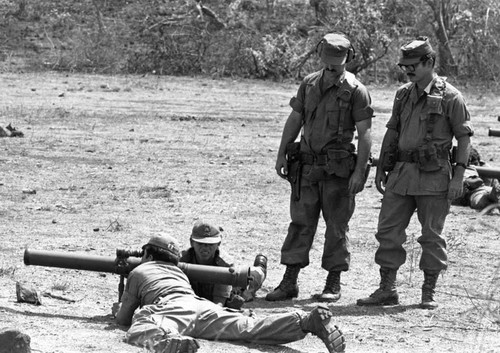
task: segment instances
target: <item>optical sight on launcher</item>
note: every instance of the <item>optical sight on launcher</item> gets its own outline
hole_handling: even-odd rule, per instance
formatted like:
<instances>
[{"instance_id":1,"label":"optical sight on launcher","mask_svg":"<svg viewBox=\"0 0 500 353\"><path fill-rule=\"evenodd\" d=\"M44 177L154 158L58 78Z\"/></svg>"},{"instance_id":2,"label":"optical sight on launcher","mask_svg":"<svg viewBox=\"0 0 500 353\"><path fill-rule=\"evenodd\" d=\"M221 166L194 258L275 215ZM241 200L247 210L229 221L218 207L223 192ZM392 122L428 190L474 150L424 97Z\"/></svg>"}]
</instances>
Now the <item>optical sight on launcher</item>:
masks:
<instances>
[{"instance_id":1,"label":"optical sight on launcher","mask_svg":"<svg viewBox=\"0 0 500 353\"><path fill-rule=\"evenodd\" d=\"M111 273L120 275L120 282L118 288L120 302L124 289L124 280L131 271L141 263L141 258L143 254L142 250L120 249L116 249L116 257L82 254L37 250L31 250L26 248L24 254L24 264L51 267ZM235 287L246 287L252 279L250 275L251 267L225 267L191 264L179 262L178 267L186 274L190 281L195 281L205 283L224 284L231 285Z\"/></svg>"}]
</instances>

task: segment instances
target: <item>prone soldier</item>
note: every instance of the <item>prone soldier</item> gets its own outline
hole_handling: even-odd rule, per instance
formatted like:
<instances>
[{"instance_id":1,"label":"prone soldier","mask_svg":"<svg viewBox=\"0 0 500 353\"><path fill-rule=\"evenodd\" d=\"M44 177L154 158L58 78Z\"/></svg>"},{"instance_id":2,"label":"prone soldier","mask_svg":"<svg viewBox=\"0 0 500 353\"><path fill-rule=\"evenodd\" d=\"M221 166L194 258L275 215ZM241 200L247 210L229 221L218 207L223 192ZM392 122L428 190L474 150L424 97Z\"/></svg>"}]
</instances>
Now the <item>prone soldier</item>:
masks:
<instances>
[{"instance_id":1,"label":"prone soldier","mask_svg":"<svg viewBox=\"0 0 500 353\"><path fill-rule=\"evenodd\" d=\"M464 186L462 195L451 202L453 205L468 206L473 209L482 210L490 205L498 204L497 210L500 208L500 183L498 178L481 178L476 169L477 166L486 166L479 153L475 148L471 148L469 159L464 175ZM494 212L495 208L492 208L490 212Z\"/></svg>"},{"instance_id":2,"label":"prone soldier","mask_svg":"<svg viewBox=\"0 0 500 353\"><path fill-rule=\"evenodd\" d=\"M309 313L300 310L258 318L246 315L242 312L222 307L195 294L189 282L188 275L198 281L205 277L211 281L239 286L244 286L248 283L247 274L251 272L235 269L180 263L180 251L177 241L169 235L158 234L151 237L140 252L124 250L117 251L121 258L69 254L46 251L33 251L25 250L24 261L26 265L37 265L122 274L128 276L121 302L113 303L112 313L120 325L130 326L126 335L126 342L155 352L170 353L195 353L200 346L196 338L247 342L258 344L280 344L302 340L309 332L321 339L330 353L345 351L345 338L334 322L333 313L325 306L318 306Z\"/></svg>"},{"instance_id":3,"label":"prone soldier","mask_svg":"<svg viewBox=\"0 0 500 353\"><path fill-rule=\"evenodd\" d=\"M343 352L345 348L345 339L333 322L333 315L326 306L318 306L310 312L296 311L259 318L244 315L243 313L225 308L203 298L196 296L186 276L177 266L180 256L179 248L175 239L167 235L155 235L143 246L144 254L139 265L129 274L122 303L114 303L113 310L118 324L130 326L126 335L126 342L158 352L174 353L192 353L198 351L199 345L196 339L241 341L259 344L281 344L303 339L309 332L319 337L326 346L329 352Z\"/></svg>"}]
</instances>

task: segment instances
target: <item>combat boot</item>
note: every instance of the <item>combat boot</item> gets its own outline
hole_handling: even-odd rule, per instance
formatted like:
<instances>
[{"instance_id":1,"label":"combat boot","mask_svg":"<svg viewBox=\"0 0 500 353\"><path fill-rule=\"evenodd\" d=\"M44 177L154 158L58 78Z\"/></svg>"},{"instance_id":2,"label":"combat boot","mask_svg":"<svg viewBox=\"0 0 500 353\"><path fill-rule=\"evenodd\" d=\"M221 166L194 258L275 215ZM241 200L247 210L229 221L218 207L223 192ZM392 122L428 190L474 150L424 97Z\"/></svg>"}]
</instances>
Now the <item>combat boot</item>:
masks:
<instances>
[{"instance_id":1,"label":"combat boot","mask_svg":"<svg viewBox=\"0 0 500 353\"><path fill-rule=\"evenodd\" d=\"M439 272L431 273L424 271L424 282L422 288L422 295L420 307L423 309L428 309L432 310L438 307L438 303L434 302L434 296L436 283L439 276Z\"/></svg>"},{"instance_id":2,"label":"combat boot","mask_svg":"<svg viewBox=\"0 0 500 353\"><path fill-rule=\"evenodd\" d=\"M340 279L341 271L329 271L326 281L326 283L322 293L314 295L313 298L321 302L335 302L339 300L341 296L341 290Z\"/></svg>"},{"instance_id":3,"label":"combat boot","mask_svg":"<svg viewBox=\"0 0 500 353\"><path fill-rule=\"evenodd\" d=\"M345 339L342 333L333 322L333 316L327 306L323 304L312 310L311 313L301 319L301 327L304 332L307 332L317 336L323 341L330 353L337 352L345 352Z\"/></svg>"},{"instance_id":4,"label":"combat boot","mask_svg":"<svg viewBox=\"0 0 500 353\"><path fill-rule=\"evenodd\" d=\"M357 305L362 306L391 305L395 305L399 303L399 296L396 290L395 284L397 272L397 270L381 267L380 272L381 279L379 288L373 293L369 297L360 299L357 300Z\"/></svg>"},{"instance_id":5,"label":"combat boot","mask_svg":"<svg viewBox=\"0 0 500 353\"><path fill-rule=\"evenodd\" d=\"M299 290L297 283L298 274L301 268L299 264L295 265L287 265L285 273L281 282L277 288L275 288L273 292L267 294L265 299L268 301L281 301L293 298L298 296Z\"/></svg>"},{"instance_id":6,"label":"combat boot","mask_svg":"<svg viewBox=\"0 0 500 353\"><path fill-rule=\"evenodd\" d=\"M243 291L242 296L246 302L254 300L256 295L257 290L259 290L267 276L267 258L262 254L258 254L255 258L253 266L250 270L250 275L249 277L250 281L248 287Z\"/></svg>"}]
</instances>

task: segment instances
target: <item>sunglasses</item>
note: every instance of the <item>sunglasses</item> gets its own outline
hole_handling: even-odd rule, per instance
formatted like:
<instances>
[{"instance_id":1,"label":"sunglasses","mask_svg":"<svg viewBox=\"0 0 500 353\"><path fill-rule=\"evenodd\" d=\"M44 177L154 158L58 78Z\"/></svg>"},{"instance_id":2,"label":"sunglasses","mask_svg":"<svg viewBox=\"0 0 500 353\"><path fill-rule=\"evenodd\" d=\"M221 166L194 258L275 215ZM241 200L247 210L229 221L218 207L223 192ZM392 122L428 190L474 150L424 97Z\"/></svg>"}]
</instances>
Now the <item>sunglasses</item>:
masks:
<instances>
[{"instance_id":1,"label":"sunglasses","mask_svg":"<svg viewBox=\"0 0 500 353\"><path fill-rule=\"evenodd\" d=\"M420 63L408 65L399 64L397 65L401 68L400 69L406 72L414 72L416 68L417 67L423 62L418 62Z\"/></svg>"}]
</instances>

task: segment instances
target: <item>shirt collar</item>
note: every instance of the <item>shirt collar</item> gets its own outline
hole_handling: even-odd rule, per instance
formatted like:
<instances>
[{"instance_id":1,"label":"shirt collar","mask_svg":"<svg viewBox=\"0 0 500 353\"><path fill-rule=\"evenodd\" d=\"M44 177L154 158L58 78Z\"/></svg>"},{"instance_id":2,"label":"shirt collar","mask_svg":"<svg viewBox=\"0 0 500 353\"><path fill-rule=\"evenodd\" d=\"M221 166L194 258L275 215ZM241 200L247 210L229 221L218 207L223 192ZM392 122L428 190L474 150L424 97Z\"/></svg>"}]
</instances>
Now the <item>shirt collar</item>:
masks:
<instances>
[{"instance_id":1,"label":"shirt collar","mask_svg":"<svg viewBox=\"0 0 500 353\"><path fill-rule=\"evenodd\" d=\"M335 86L340 87L345 79L345 70L343 73L338 76L337 77L335 80L330 83L329 83L327 87L323 87L325 88L325 90L330 88L331 87ZM324 78L326 71L325 69L322 69L322 71L319 82L324 81Z\"/></svg>"},{"instance_id":2,"label":"shirt collar","mask_svg":"<svg viewBox=\"0 0 500 353\"><path fill-rule=\"evenodd\" d=\"M426 94L430 94L432 88L435 82L436 82L437 74L435 74L434 73L433 78L429 83L424 90L424 91Z\"/></svg>"}]
</instances>

